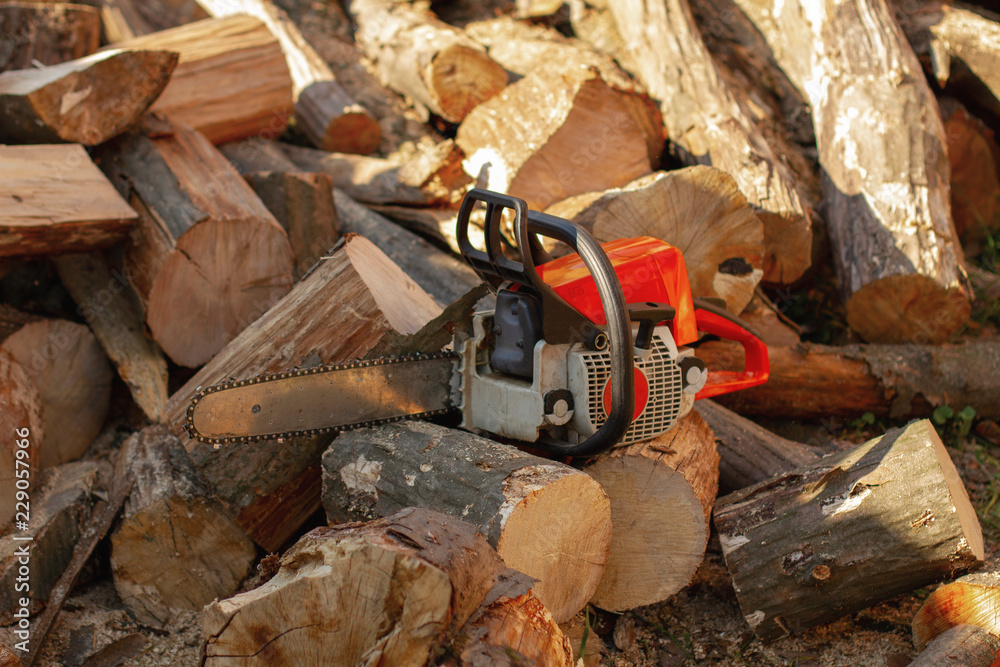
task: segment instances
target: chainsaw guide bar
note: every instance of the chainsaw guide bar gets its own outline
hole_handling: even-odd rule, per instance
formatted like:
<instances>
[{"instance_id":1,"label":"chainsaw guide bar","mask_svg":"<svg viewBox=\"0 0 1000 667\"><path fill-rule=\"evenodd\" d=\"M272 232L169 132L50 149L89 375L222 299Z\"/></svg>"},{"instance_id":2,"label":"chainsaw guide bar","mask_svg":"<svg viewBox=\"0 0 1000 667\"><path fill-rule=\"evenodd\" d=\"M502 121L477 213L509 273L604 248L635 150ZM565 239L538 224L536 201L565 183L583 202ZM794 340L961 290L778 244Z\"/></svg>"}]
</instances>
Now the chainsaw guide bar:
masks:
<instances>
[{"instance_id":1,"label":"chainsaw guide bar","mask_svg":"<svg viewBox=\"0 0 1000 667\"><path fill-rule=\"evenodd\" d=\"M371 359L305 369L298 369L216 384L197 391L188 408L184 428L191 437L201 442L216 445L253 442L334 433L410 419L425 418L451 412L455 362L460 357L452 351ZM296 421L306 424L329 423L326 427L295 429Z\"/></svg>"}]
</instances>

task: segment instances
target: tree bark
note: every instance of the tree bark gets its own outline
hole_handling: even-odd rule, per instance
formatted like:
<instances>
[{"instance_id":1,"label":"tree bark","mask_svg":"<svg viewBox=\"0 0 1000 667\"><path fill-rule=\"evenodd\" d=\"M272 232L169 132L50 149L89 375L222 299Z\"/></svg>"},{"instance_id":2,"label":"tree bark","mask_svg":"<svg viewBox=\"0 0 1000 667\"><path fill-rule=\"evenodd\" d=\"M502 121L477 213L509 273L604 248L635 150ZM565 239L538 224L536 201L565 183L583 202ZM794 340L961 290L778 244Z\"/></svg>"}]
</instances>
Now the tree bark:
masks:
<instances>
[{"instance_id":1,"label":"tree bark","mask_svg":"<svg viewBox=\"0 0 1000 667\"><path fill-rule=\"evenodd\" d=\"M948 630L935 640L911 663L909 667L993 667L1000 651L1000 638L975 626L961 625Z\"/></svg>"},{"instance_id":2,"label":"tree bark","mask_svg":"<svg viewBox=\"0 0 1000 667\"><path fill-rule=\"evenodd\" d=\"M119 42L116 47L135 49L166 49L180 53L179 62L167 86L151 108L177 122L187 124L201 132L213 143L217 144L258 135L273 139L281 135L294 108L291 76L278 40L261 20L245 15L205 20Z\"/></svg>"},{"instance_id":3,"label":"tree bark","mask_svg":"<svg viewBox=\"0 0 1000 667\"><path fill-rule=\"evenodd\" d=\"M375 152L381 143L381 128L372 114L352 99L338 82L329 66L305 39L295 24L285 12L267 0L197 0L215 18L241 13L251 15L263 21L279 41L284 52L292 79L296 119L300 128L314 145L326 151L363 154Z\"/></svg>"},{"instance_id":4,"label":"tree bark","mask_svg":"<svg viewBox=\"0 0 1000 667\"><path fill-rule=\"evenodd\" d=\"M184 24L209 18L206 12L193 0L98 0L94 4L100 8L106 42L113 44L140 36L177 27Z\"/></svg>"},{"instance_id":5,"label":"tree bark","mask_svg":"<svg viewBox=\"0 0 1000 667\"><path fill-rule=\"evenodd\" d=\"M440 21L426 9L399 0L352 0L348 6L358 26L356 36L358 44L378 70L384 84L408 98L425 114L429 111L452 123L460 123L474 107L498 93L507 83L507 72L491 59L484 48L461 31Z\"/></svg>"},{"instance_id":6,"label":"tree bark","mask_svg":"<svg viewBox=\"0 0 1000 667\"><path fill-rule=\"evenodd\" d=\"M791 172L762 133L756 121L748 111L746 95L728 86L707 50L696 27L686 0L660 0L647 6L637 0L609 4L626 47L635 63L636 73L646 85L651 95L660 101L667 134L685 163L711 165L729 173L757 211L764 226L765 249L764 280L774 283L789 283L801 276L811 263L811 225L807 208L801 201Z\"/></svg>"},{"instance_id":7,"label":"tree bark","mask_svg":"<svg viewBox=\"0 0 1000 667\"><path fill-rule=\"evenodd\" d=\"M47 4L28 2L6 2L0 9L0 44L4 45L0 53L0 71L28 69L36 62L46 66L50 66L89 55L98 49L100 37L100 14L96 9L82 5L57 3Z\"/></svg>"},{"instance_id":8,"label":"tree bark","mask_svg":"<svg viewBox=\"0 0 1000 667\"><path fill-rule=\"evenodd\" d=\"M962 260L949 207L949 168L944 131L935 99L923 77L920 65L883 0L857 0L844 4L828 0L814 7L806 3L786 4L775 16L770 3L759 0L735 0L766 38L778 63L812 107L830 234L850 326L868 341L883 343L941 343L968 319L969 295L962 273Z\"/></svg>"},{"instance_id":9,"label":"tree bark","mask_svg":"<svg viewBox=\"0 0 1000 667\"><path fill-rule=\"evenodd\" d=\"M612 542L607 568L591 602L604 610L619 612L666 600L689 584L703 559L708 540L711 508L718 489L718 457L710 428L699 416L690 413L670 431L654 439L614 449L583 469L602 486L611 500Z\"/></svg>"},{"instance_id":10,"label":"tree bark","mask_svg":"<svg viewBox=\"0 0 1000 667\"><path fill-rule=\"evenodd\" d=\"M601 242L641 236L650 236L664 240L682 251L693 295L724 298L728 311L740 314L751 299L763 272L765 245L761 222L730 176L712 167L696 166L669 172L657 172L640 178L620 188L579 195L550 206L545 212L574 221L589 231Z\"/></svg>"},{"instance_id":11,"label":"tree bark","mask_svg":"<svg viewBox=\"0 0 1000 667\"><path fill-rule=\"evenodd\" d=\"M128 466L134 485L125 506L122 518L111 538L111 564L115 588L125 605L141 623L162 628L181 610L199 610L214 599L231 595L247 575L256 556L255 546L200 480L180 442L165 426L157 425L139 431Z\"/></svg>"},{"instance_id":12,"label":"tree bark","mask_svg":"<svg viewBox=\"0 0 1000 667\"><path fill-rule=\"evenodd\" d=\"M1000 633L1000 621L995 612L998 596L1000 592L1000 575L994 567L986 571L966 575L954 581L942 585L932 592L911 621L914 646L922 650L939 636L955 626L970 625L978 627L993 635Z\"/></svg>"},{"instance_id":13,"label":"tree bark","mask_svg":"<svg viewBox=\"0 0 1000 667\"><path fill-rule=\"evenodd\" d=\"M184 421L189 403L197 387L212 385L230 378L245 378L299 366L308 367L318 363L335 364L363 357L389 332L413 334L441 312L440 308L379 250L361 236L350 237L282 299L246 329L169 398L167 415L178 432ZM183 440L200 475L228 507L243 529L263 548L275 552L320 505L319 458L331 439L326 435L312 438L229 445L219 450L193 440Z\"/></svg>"},{"instance_id":14,"label":"tree bark","mask_svg":"<svg viewBox=\"0 0 1000 667\"><path fill-rule=\"evenodd\" d=\"M134 134L104 149L102 167L141 215L127 247L124 266L144 309L144 318L153 338L176 364L192 367L202 365L287 292L292 282L293 258L286 233L247 184L205 137L189 127L175 123L171 135L154 138Z\"/></svg>"},{"instance_id":15,"label":"tree bark","mask_svg":"<svg viewBox=\"0 0 1000 667\"><path fill-rule=\"evenodd\" d=\"M468 521L494 546L505 563L537 580L534 592L559 623L569 620L590 600L603 574L611 537L611 513L607 495L593 479L567 466L542 459L468 433L419 422L408 422L342 433L323 455L324 487L323 503L331 522L387 516L408 506L424 507Z\"/></svg>"},{"instance_id":16,"label":"tree bark","mask_svg":"<svg viewBox=\"0 0 1000 667\"><path fill-rule=\"evenodd\" d=\"M958 344L935 346L901 345L853 345L834 347L806 343L793 347L772 347L769 351L771 371L767 384L719 397L718 402L741 414L750 415L818 419L855 418L867 412L883 417L898 418L928 416L936 405L973 406L978 416L994 419L1000 418L1000 387L995 369L1000 367L1000 348L990 339L981 339ZM710 343L699 346L698 355L710 369L742 369L743 353L736 345Z\"/></svg>"},{"instance_id":17,"label":"tree bark","mask_svg":"<svg viewBox=\"0 0 1000 667\"><path fill-rule=\"evenodd\" d=\"M757 636L766 642L834 619L981 564L984 554L981 528L958 472L929 421L924 420L893 430L854 449L825 457L817 462L721 498L713 513L726 561L744 616Z\"/></svg>"}]
</instances>

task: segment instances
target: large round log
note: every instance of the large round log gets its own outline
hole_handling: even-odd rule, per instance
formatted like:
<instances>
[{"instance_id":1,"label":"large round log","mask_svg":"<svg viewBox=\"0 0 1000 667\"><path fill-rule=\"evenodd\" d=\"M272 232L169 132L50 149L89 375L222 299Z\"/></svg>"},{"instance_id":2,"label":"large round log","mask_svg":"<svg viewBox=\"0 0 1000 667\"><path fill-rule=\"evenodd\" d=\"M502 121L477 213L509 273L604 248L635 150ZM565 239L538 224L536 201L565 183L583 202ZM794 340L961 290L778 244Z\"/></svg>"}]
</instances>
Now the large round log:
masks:
<instances>
[{"instance_id":1,"label":"large round log","mask_svg":"<svg viewBox=\"0 0 1000 667\"><path fill-rule=\"evenodd\" d=\"M979 627L992 634L1000 636L1000 619L996 613L1000 600L1000 572L995 569L969 574L939 587L928 597L911 622L914 643L920 650L949 629L959 625L971 625Z\"/></svg>"},{"instance_id":2,"label":"large round log","mask_svg":"<svg viewBox=\"0 0 1000 667\"><path fill-rule=\"evenodd\" d=\"M420 422L407 422L350 432L337 438L323 456L324 486L323 504L330 518L341 521L387 515L409 506L424 507L462 518L477 527L508 565L538 580L534 591L559 623L568 620L588 603L604 571L611 535L611 511L607 495L593 479L569 466L542 459L469 433Z\"/></svg>"}]
</instances>

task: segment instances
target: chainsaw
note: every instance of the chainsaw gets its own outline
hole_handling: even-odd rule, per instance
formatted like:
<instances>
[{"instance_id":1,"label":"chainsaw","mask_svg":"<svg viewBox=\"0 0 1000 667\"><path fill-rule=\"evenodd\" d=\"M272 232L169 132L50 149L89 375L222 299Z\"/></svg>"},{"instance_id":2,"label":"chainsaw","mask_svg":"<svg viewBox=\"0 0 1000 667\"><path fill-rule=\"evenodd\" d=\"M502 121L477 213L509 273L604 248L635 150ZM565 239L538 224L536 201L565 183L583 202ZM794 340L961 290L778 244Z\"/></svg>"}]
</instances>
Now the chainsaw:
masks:
<instances>
[{"instance_id":1,"label":"chainsaw","mask_svg":"<svg viewBox=\"0 0 1000 667\"><path fill-rule=\"evenodd\" d=\"M475 188L464 197L457 219L457 239L462 256L495 293L495 308L478 312L455 332L451 349L288 371L219 384L199 390L190 403L185 426L192 438L215 445L320 434L458 411L463 429L517 440L554 455L576 457L595 455L612 447L652 438L671 429L693 406L693 401L765 383L769 370L767 347L742 321L727 312L719 299L693 298L681 251L658 239L643 237L598 244L584 229L567 220L528 209L523 199ZM746 353L744 371L708 371L693 347L706 335L738 341ZM484 249L470 243L469 227L474 208L485 206ZM539 235L566 244L573 252L554 260L542 246ZM511 221L513 244L502 230L505 214ZM504 246L518 250L520 261L503 254Z\"/></svg>"}]
</instances>

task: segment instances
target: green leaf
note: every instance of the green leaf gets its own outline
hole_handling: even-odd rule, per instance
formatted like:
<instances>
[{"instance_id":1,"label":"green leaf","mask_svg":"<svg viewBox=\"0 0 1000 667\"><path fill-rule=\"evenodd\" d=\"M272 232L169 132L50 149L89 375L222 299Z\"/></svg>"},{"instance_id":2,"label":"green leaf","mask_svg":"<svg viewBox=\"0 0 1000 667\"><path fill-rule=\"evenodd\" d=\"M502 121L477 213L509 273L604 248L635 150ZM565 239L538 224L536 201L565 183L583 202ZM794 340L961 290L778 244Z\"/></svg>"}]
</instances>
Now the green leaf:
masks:
<instances>
[{"instance_id":1,"label":"green leaf","mask_svg":"<svg viewBox=\"0 0 1000 667\"><path fill-rule=\"evenodd\" d=\"M943 425L955 415L954 411L949 405L942 405L935 408L932 414L932 418L933 422L939 425Z\"/></svg>"}]
</instances>

